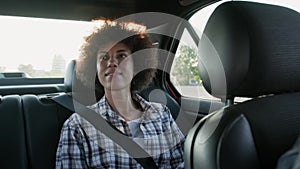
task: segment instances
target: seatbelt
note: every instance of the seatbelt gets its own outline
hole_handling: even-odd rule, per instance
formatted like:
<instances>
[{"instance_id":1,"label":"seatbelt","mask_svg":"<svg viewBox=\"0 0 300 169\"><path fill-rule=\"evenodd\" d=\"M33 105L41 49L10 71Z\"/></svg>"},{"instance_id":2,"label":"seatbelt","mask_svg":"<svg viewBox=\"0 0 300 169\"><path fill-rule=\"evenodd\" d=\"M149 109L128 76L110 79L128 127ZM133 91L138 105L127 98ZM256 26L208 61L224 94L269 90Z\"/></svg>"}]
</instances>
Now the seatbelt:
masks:
<instances>
[{"instance_id":1,"label":"seatbelt","mask_svg":"<svg viewBox=\"0 0 300 169\"><path fill-rule=\"evenodd\" d=\"M75 112L74 104L76 108L76 113L83 117L84 118L92 124L96 129L100 131L112 140L119 145L145 169L158 169L158 167L152 157L143 149L135 142L133 140L126 136L114 126L107 121L96 113L95 111L88 108L80 103L79 103L72 99L72 97L68 94L64 94L50 98L52 100L60 105L73 112ZM97 123L95 123L95 118L97 121ZM121 137L122 139L119 138Z\"/></svg>"}]
</instances>

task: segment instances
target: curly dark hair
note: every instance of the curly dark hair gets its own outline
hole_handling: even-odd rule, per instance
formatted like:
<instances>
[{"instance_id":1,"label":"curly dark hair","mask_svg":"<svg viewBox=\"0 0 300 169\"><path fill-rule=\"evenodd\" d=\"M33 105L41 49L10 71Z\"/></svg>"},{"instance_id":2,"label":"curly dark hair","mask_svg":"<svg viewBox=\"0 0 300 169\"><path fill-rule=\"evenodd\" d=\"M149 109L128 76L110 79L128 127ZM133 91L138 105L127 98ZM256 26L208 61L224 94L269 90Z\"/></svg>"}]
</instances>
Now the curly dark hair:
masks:
<instances>
[{"instance_id":1,"label":"curly dark hair","mask_svg":"<svg viewBox=\"0 0 300 169\"><path fill-rule=\"evenodd\" d=\"M97 53L102 46L111 43L115 44L122 43L128 46L133 56L134 68L135 75L131 83L131 93L132 95L146 88L152 81L155 76L157 66L158 62L157 57L154 51L154 47L150 38L146 33L146 27L141 25L136 24L132 22L110 22L106 21L103 26L96 28L89 36L85 37L85 41L81 48L79 58L76 65L76 75L79 80L87 87L95 87L97 96L97 91L103 91L103 87L100 83L97 76L97 71L96 67L97 61Z\"/></svg>"}]
</instances>

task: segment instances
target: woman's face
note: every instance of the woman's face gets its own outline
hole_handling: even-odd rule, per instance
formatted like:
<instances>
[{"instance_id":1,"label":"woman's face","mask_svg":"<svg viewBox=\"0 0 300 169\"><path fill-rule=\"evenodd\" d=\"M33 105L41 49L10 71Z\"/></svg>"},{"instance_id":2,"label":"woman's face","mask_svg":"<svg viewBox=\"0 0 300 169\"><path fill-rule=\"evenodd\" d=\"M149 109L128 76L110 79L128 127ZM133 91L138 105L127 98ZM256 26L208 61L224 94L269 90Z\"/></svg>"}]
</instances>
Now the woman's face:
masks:
<instances>
[{"instance_id":1,"label":"woman's face","mask_svg":"<svg viewBox=\"0 0 300 169\"><path fill-rule=\"evenodd\" d=\"M126 45L122 43L118 43L112 47L109 44L105 46L98 51L97 58L97 72L100 82L104 87L105 89L112 90L130 89L130 84L133 78L133 60L131 54L131 50Z\"/></svg>"}]
</instances>

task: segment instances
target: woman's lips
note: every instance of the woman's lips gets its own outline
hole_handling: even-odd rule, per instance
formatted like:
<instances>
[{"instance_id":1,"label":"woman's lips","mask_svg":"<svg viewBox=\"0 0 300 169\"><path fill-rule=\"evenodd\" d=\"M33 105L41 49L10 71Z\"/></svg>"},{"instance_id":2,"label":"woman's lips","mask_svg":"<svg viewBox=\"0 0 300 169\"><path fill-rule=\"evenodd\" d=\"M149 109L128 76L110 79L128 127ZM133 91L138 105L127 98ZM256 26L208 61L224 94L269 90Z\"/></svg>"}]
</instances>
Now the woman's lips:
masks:
<instances>
[{"instance_id":1,"label":"woman's lips","mask_svg":"<svg viewBox=\"0 0 300 169\"><path fill-rule=\"evenodd\" d=\"M104 76L112 76L116 74L118 74L118 75L123 73L119 72L115 69L109 69L105 72Z\"/></svg>"},{"instance_id":2,"label":"woman's lips","mask_svg":"<svg viewBox=\"0 0 300 169\"><path fill-rule=\"evenodd\" d=\"M113 76L114 72L108 72L103 75L107 76Z\"/></svg>"}]
</instances>

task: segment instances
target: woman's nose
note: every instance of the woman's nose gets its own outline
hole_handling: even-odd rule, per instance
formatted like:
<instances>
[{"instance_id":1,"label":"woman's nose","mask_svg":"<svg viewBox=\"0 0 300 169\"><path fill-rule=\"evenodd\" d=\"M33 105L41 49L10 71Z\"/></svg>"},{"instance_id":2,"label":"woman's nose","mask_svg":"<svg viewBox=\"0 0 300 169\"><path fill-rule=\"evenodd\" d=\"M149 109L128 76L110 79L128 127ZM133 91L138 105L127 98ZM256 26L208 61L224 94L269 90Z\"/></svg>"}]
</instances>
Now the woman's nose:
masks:
<instances>
[{"instance_id":1,"label":"woman's nose","mask_svg":"<svg viewBox=\"0 0 300 169\"><path fill-rule=\"evenodd\" d=\"M118 62L116 58L114 57L110 57L110 58L107 63L108 65L108 67L117 67L118 66Z\"/></svg>"}]
</instances>

